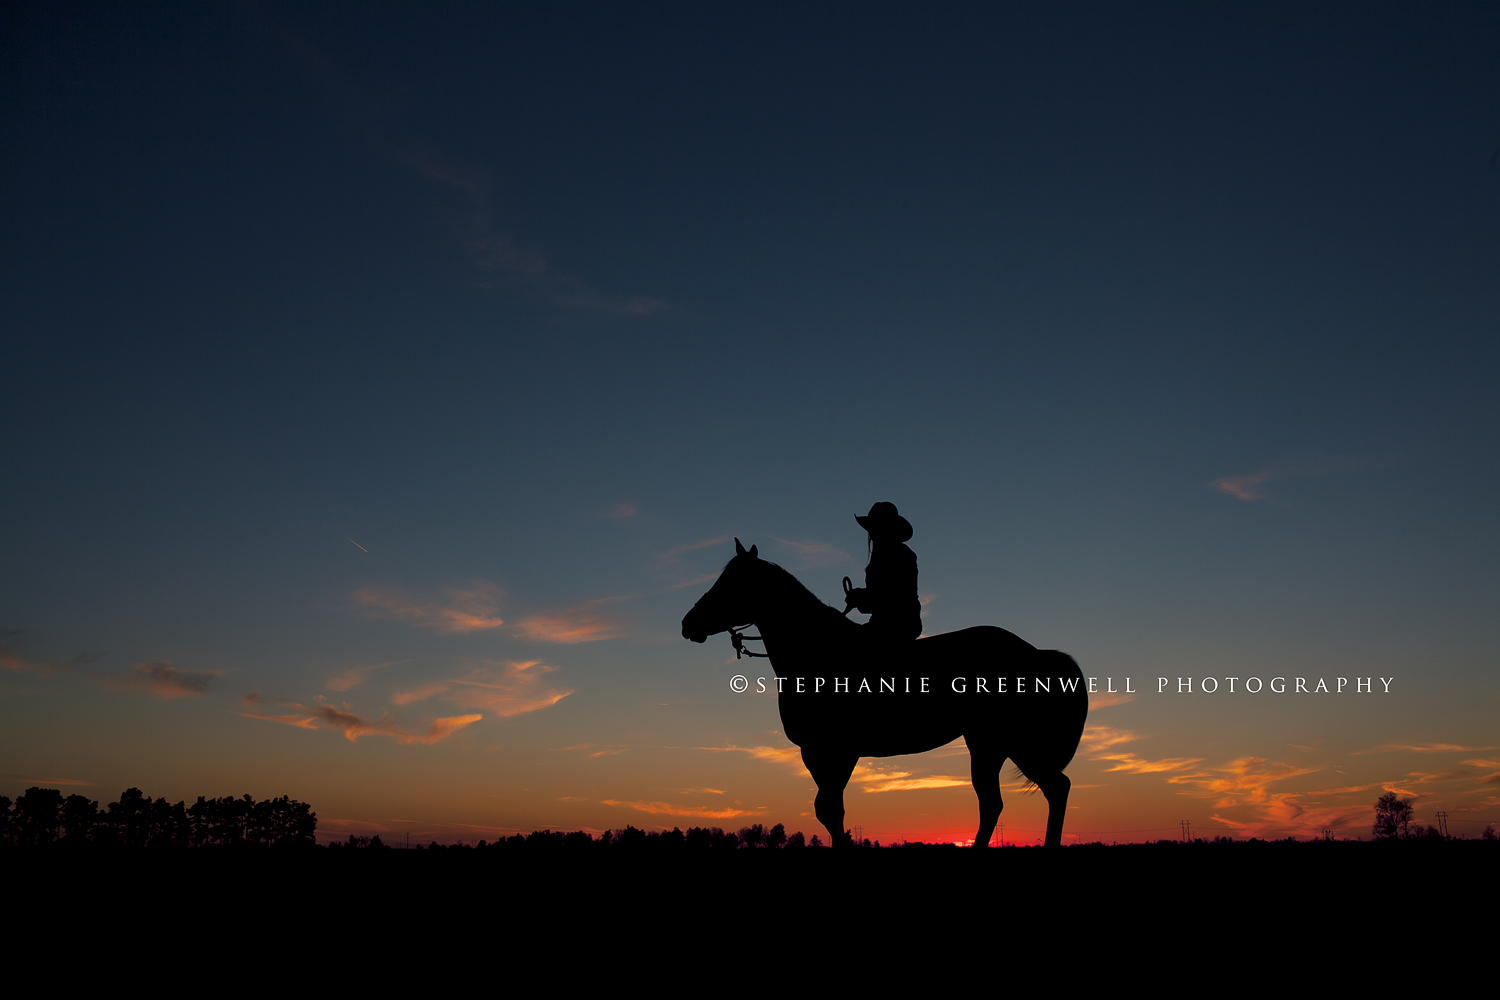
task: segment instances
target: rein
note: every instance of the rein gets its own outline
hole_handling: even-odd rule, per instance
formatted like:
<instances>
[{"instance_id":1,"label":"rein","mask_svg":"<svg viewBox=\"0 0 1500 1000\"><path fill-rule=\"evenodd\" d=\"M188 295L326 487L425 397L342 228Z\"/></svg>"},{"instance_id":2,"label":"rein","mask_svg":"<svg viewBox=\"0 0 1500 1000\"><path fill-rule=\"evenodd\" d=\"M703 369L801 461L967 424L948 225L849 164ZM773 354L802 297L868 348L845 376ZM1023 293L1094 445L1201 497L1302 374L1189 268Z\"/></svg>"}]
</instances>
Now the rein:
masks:
<instances>
[{"instance_id":1,"label":"rein","mask_svg":"<svg viewBox=\"0 0 1500 1000\"><path fill-rule=\"evenodd\" d=\"M769 658L769 653L759 653L743 648L743 640L763 641L762 637L745 635L734 627L729 627L728 632L733 646L736 652L736 660L740 659L742 655L752 657ZM748 625L741 628L749 628Z\"/></svg>"}]
</instances>

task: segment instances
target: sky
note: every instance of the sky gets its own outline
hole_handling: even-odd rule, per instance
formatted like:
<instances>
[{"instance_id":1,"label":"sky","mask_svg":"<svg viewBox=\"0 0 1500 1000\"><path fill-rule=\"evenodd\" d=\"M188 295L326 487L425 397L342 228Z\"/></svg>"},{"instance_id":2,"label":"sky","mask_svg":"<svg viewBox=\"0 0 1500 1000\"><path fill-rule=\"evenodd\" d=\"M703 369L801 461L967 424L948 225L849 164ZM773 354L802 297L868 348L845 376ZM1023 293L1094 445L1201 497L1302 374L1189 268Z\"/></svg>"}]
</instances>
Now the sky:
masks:
<instances>
[{"instance_id":1,"label":"sky","mask_svg":"<svg viewBox=\"0 0 1500 1000\"><path fill-rule=\"evenodd\" d=\"M997 624L1133 692L1096 698L1074 763L1065 840L1128 842L1181 836L1369 837L1375 799L1393 790L1464 837L1500 820L1498 459L1500 455L1500 11L1489 5L450 4L214 2L201 4L8 4L0 18L0 168L0 795L40 785L111 802L128 786L154 797L289 795L314 805L321 835L471 842L522 831L776 824L817 834L812 785L768 695L731 692L729 678L770 672L734 657L726 636L686 643L679 623L743 540L837 605L844 575L861 580L867 539L852 517L889 500L914 524L926 634ZM846 795L847 824L880 841L972 839L978 814L963 741L919 756L863 760ZM1046 804L1007 771L1004 842L1039 842ZM1261 693L1223 690L1229 676L1267 681Z\"/></svg>"}]
</instances>

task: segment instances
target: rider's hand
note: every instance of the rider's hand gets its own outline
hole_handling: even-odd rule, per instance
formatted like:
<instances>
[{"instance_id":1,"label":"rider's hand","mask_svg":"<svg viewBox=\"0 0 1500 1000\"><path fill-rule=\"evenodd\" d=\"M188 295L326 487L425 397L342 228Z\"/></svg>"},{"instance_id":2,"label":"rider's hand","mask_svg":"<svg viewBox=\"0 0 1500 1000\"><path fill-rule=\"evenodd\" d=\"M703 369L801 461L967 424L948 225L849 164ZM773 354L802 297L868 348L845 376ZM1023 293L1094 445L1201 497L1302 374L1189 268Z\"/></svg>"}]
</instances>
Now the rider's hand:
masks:
<instances>
[{"instance_id":1,"label":"rider's hand","mask_svg":"<svg viewBox=\"0 0 1500 1000\"><path fill-rule=\"evenodd\" d=\"M852 610L858 610L862 613L871 613L867 608L868 594L867 588L855 588L846 592L846 608L843 614L847 614Z\"/></svg>"}]
</instances>

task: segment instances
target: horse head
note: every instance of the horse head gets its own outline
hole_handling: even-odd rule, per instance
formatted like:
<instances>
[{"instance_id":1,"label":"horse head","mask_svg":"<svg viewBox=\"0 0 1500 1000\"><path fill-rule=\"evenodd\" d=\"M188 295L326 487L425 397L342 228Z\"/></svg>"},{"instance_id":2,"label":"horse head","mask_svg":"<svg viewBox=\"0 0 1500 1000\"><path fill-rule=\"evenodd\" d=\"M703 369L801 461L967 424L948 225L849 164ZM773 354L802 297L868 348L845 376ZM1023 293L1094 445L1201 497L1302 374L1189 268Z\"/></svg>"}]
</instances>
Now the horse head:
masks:
<instances>
[{"instance_id":1,"label":"horse head","mask_svg":"<svg viewBox=\"0 0 1500 1000\"><path fill-rule=\"evenodd\" d=\"M754 545L747 551L736 537L736 556L730 560L712 587L694 606L683 619L682 635L691 641L702 643L709 636L754 621L753 604L748 584L760 562Z\"/></svg>"}]
</instances>

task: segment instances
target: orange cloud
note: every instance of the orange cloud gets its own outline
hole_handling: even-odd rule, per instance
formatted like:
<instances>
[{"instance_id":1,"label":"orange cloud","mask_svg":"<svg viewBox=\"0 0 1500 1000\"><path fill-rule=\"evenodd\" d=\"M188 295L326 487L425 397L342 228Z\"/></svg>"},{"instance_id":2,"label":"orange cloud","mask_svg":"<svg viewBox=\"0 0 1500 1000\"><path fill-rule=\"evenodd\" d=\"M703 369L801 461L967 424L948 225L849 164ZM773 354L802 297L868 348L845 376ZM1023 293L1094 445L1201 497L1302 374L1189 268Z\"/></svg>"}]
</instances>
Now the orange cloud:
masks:
<instances>
[{"instance_id":1,"label":"orange cloud","mask_svg":"<svg viewBox=\"0 0 1500 1000\"><path fill-rule=\"evenodd\" d=\"M30 785L38 785L43 787L66 786L95 787L95 783L77 779L15 774L0 774L2 777Z\"/></svg>"},{"instance_id":2,"label":"orange cloud","mask_svg":"<svg viewBox=\"0 0 1500 1000\"><path fill-rule=\"evenodd\" d=\"M393 696L391 700L396 706L402 706L426 699L449 690L452 686L451 682L440 681L423 685L408 692L399 693Z\"/></svg>"},{"instance_id":3,"label":"orange cloud","mask_svg":"<svg viewBox=\"0 0 1500 1000\"><path fill-rule=\"evenodd\" d=\"M1429 743L1425 744L1387 744L1370 748L1366 750L1356 751L1352 755L1359 755L1397 751L1404 751L1422 753L1459 752L1482 752L1497 749L1493 746L1475 747L1443 743Z\"/></svg>"},{"instance_id":4,"label":"orange cloud","mask_svg":"<svg viewBox=\"0 0 1500 1000\"><path fill-rule=\"evenodd\" d=\"M474 580L468 589L449 589L447 602L425 602L412 599L394 590L366 586L354 594L355 600L366 607L370 616L397 620L441 632L459 634L494 629L505 623L497 614L505 593L490 581Z\"/></svg>"},{"instance_id":5,"label":"orange cloud","mask_svg":"<svg viewBox=\"0 0 1500 1000\"><path fill-rule=\"evenodd\" d=\"M1290 794L1273 794L1268 791L1270 785L1292 778L1318 772L1323 768L1269 762L1266 758L1246 757L1232 761L1225 767L1209 769L1207 773L1195 775L1178 775L1168 778L1169 783L1195 786L1195 790L1188 793L1208 797L1220 797L1217 808L1229 808L1245 802L1262 805L1269 805L1283 811L1294 809Z\"/></svg>"},{"instance_id":6,"label":"orange cloud","mask_svg":"<svg viewBox=\"0 0 1500 1000\"><path fill-rule=\"evenodd\" d=\"M356 742L361 736L374 735L388 736L404 744L433 744L482 719L483 715L477 714L435 719L425 732L408 732L398 727L388 714L375 721L366 720L353 713L347 703L340 709L319 699L319 703L309 706L293 703L284 703L295 712L285 715L270 715L247 710L261 706L260 698L252 693L245 698L246 711L241 713L245 717L308 729L339 729L349 741Z\"/></svg>"},{"instance_id":7,"label":"orange cloud","mask_svg":"<svg viewBox=\"0 0 1500 1000\"><path fill-rule=\"evenodd\" d=\"M802 761L800 748L794 746L782 747L759 746L749 747L727 746L729 747L699 747L698 749L716 753L731 752L745 753L758 760L762 760L790 767L803 776L811 777Z\"/></svg>"},{"instance_id":8,"label":"orange cloud","mask_svg":"<svg viewBox=\"0 0 1500 1000\"><path fill-rule=\"evenodd\" d=\"M859 762L851 776L850 783L864 786L863 790L868 793L877 793L966 786L971 785L971 778L945 775L932 775L921 777L912 777L912 772L903 770L889 770L881 761Z\"/></svg>"},{"instance_id":9,"label":"orange cloud","mask_svg":"<svg viewBox=\"0 0 1500 1000\"><path fill-rule=\"evenodd\" d=\"M482 708L502 717L508 717L548 707L574 693L571 689L561 691L544 687L540 678L556 669L537 660L523 661L487 661L481 666L473 668L466 677L434 682L393 696L392 703L402 706L451 692L446 700L464 707Z\"/></svg>"},{"instance_id":10,"label":"orange cloud","mask_svg":"<svg viewBox=\"0 0 1500 1000\"><path fill-rule=\"evenodd\" d=\"M347 691L363 683L369 674L378 669L387 666L410 662L408 659L401 661L392 661L347 669L342 675L328 681L326 685L329 689L341 692Z\"/></svg>"},{"instance_id":11,"label":"orange cloud","mask_svg":"<svg viewBox=\"0 0 1500 1000\"><path fill-rule=\"evenodd\" d=\"M520 638L532 641L565 644L576 644L615 638L627 633L615 621L594 611L594 605L616 601L620 598L605 598L586 603L567 610L531 615L517 622L514 627Z\"/></svg>"},{"instance_id":12,"label":"orange cloud","mask_svg":"<svg viewBox=\"0 0 1500 1000\"><path fill-rule=\"evenodd\" d=\"M1133 732L1106 726L1090 724L1086 728L1080 740L1079 751L1089 757L1119 745L1141 739L1139 735Z\"/></svg>"},{"instance_id":13,"label":"orange cloud","mask_svg":"<svg viewBox=\"0 0 1500 1000\"><path fill-rule=\"evenodd\" d=\"M1110 727L1089 725L1080 742L1080 752L1089 759L1114 762L1114 766L1108 767L1106 771L1132 773L1156 773L1182 770L1201 762L1202 758L1167 758L1153 761L1141 757L1133 752L1115 749L1121 745L1141 738L1137 733Z\"/></svg>"},{"instance_id":14,"label":"orange cloud","mask_svg":"<svg viewBox=\"0 0 1500 1000\"><path fill-rule=\"evenodd\" d=\"M1101 755L1095 759L1114 761L1115 765L1105 769L1110 772L1141 773L1156 773L1183 770L1201 762L1204 758L1168 758L1153 760L1141 758L1130 751L1117 754Z\"/></svg>"},{"instance_id":15,"label":"orange cloud","mask_svg":"<svg viewBox=\"0 0 1500 1000\"><path fill-rule=\"evenodd\" d=\"M630 808L636 811L653 815L662 815L686 817L698 817L714 819L726 819L761 815L764 809L751 811L730 808L720 809L711 809L704 807L681 807L663 802L647 802L608 800L601 800L605 805Z\"/></svg>"},{"instance_id":16,"label":"orange cloud","mask_svg":"<svg viewBox=\"0 0 1500 1000\"><path fill-rule=\"evenodd\" d=\"M965 787L971 785L971 779L954 776L933 776L918 778L907 778L896 774L876 782L868 784L863 790L868 793L915 790L932 788Z\"/></svg>"},{"instance_id":17,"label":"orange cloud","mask_svg":"<svg viewBox=\"0 0 1500 1000\"><path fill-rule=\"evenodd\" d=\"M558 690L545 687L542 680L544 675L556 669L537 660L524 661L488 661L482 666L474 668L467 677L450 681L453 689L446 699L464 707L482 708L502 717L509 717L545 708L555 704L573 693L572 689Z\"/></svg>"}]
</instances>

